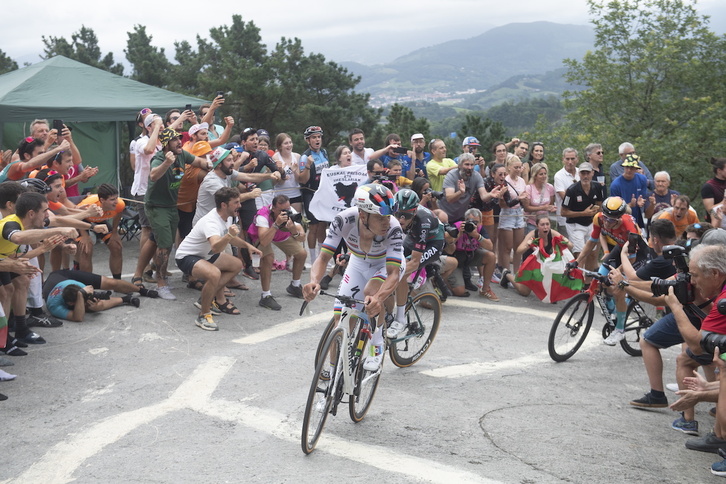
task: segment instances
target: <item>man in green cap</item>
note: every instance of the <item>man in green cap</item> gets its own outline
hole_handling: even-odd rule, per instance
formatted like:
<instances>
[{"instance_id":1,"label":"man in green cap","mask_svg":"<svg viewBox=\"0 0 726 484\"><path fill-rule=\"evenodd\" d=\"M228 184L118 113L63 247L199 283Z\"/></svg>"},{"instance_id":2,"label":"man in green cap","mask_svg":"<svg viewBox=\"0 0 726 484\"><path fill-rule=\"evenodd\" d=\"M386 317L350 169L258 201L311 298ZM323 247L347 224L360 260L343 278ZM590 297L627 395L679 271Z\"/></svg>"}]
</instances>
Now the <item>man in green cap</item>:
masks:
<instances>
[{"instance_id":1,"label":"man in green cap","mask_svg":"<svg viewBox=\"0 0 726 484\"><path fill-rule=\"evenodd\" d=\"M162 150L156 153L151 161L150 168L149 183L144 200L146 213L151 225L153 239L155 243L154 261L157 268L156 275L159 297L169 300L177 299L171 292L168 283L168 274L167 270L168 260L174 241L179 219L177 207L178 191L187 165L204 166L208 164L207 160L193 155L183 150L180 136L174 129L166 128L159 134L159 141L162 146ZM147 251L154 250L154 244L147 243L144 247ZM140 257L144 256L143 252Z\"/></svg>"}]
</instances>

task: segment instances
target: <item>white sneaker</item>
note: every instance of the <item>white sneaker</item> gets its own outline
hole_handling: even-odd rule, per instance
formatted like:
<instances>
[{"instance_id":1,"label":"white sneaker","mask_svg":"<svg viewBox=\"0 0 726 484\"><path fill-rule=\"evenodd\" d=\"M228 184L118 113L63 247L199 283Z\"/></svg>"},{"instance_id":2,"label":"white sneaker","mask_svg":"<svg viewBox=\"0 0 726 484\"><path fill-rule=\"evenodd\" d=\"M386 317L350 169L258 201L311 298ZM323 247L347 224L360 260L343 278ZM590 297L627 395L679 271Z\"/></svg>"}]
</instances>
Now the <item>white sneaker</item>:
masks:
<instances>
[{"instance_id":1,"label":"white sneaker","mask_svg":"<svg viewBox=\"0 0 726 484\"><path fill-rule=\"evenodd\" d=\"M615 345L622 340L625 339L625 334L623 330L614 329L611 333L604 341L604 344L611 346Z\"/></svg>"},{"instance_id":2,"label":"white sneaker","mask_svg":"<svg viewBox=\"0 0 726 484\"><path fill-rule=\"evenodd\" d=\"M378 371L381 366L383 359L383 355L382 353L375 356L368 356L365 361L363 366L364 370L374 372Z\"/></svg>"},{"instance_id":3,"label":"white sneaker","mask_svg":"<svg viewBox=\"0 0 726 484\"><path fill-rule=\"evenodd\" d=\"M386 336L391 339L395 339L402 330L405 329L405 324L396 320L394 320L390 325L386 332Z\"/></svg>"},{"instance_id":4,"label":"white sneaker","mask_svg":"<svg viewBox=\"0 0 726 484\"><path fill-rule=\"evenodd\" d=\"M176 296L172 293L169 287L170 286L158 286L157 288L158 296L163 299L168 300L177 300Z\"/></svg>"},{"instance_id":5,"label":"white sneaker","mask_svg":"<svg viewBox=\"0 0 726 484\"><path fill-rule=\"evenodd\" d=\"M666 389L670 391L675 392L679 391L679 387L677 383L670 383L666 385Z\"/></svg>"}]
</instances>

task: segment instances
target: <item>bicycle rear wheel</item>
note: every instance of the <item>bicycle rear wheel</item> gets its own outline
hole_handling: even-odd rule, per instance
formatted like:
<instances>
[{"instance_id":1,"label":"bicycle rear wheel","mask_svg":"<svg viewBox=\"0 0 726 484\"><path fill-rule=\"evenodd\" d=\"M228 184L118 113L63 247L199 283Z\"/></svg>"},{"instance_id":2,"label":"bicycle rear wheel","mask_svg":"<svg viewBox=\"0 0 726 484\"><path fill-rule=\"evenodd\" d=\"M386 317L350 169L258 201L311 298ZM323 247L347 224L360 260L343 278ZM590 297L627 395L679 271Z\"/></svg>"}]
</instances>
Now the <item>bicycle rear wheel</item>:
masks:
<instances>
[{"instance_id":1,"label":"bicycle rear wheel","mask_svg":"<svg viewBox=\"0 0 726 484\"><path fill-rule=\"evenodd\" d=\"M318 362L308 395L303 422L301 437L301 445L304 453L309 454L313 451L319 439L332 406L336 404L335 400L336 396L335 388L337 387L342 376L342 352L344 345L344 333L342 329L338 328L329 335L322 347L322 354L327 355L331 349L335 352L335 359L337 363L334 367L330 366L328 359L324 357ZM328 381L324 380L323 371L329 369Z\"/></svg>"},{"instance_id":2,"label":"bicycle rear wheel","mask_svg":"<svg viewBox=\"0 0 726 484\"><path fill-rule=\"evenodd\" d=\"M626 314L625 331L625 339L620 341L620 345L627 354L638 357L643 355L640 347L640 339L643 332L654 323L656 307L645 303L641 305L638 301L632 301L628 306Z\"/></svg>"},{"instance_id":3,"label":"bicycle rear wheel","mask_svg":"<svg viewBox=\"0 0 726 484\"><path fill-rule=\"evenodd\" d=\"M391 361L398 367L409 367L421 359L431 345L437 333L441 316L441 304L439 298L431 292L417 295L406 306L406 328L400 332L398 337L389 341L389 350Z\"/></svg>"},{"instance_id":4,"label":"bicycle rear wheel","mask_svg":"<svg viewBox=\"0 0 726 484\"><path fill-rule=\"evenodd\" d=\"M365 358L370 348L370 340L368 340L361 355L357 357L352 357L355 366L353 395L349 395L349 413L352 420L357 423L363 420L373 400L376 391L383 365L380 366L378 370L374 372L363 369Z\"/></svg>"},{"instance_id":5,"label":"bicycle rear wheel","mask_svg":"<svg viewBox=\"0 0 726 484\"><path fill-rule=\"evenodd\" d=\"M551 328L548 340L548 350L551 358L557 362L565 361L575 354L583 343L590 329L594 315L594 304L589 301L589 294L583 293L575 296L566 304L558 314Z\"/></svg>"}]
</instances>

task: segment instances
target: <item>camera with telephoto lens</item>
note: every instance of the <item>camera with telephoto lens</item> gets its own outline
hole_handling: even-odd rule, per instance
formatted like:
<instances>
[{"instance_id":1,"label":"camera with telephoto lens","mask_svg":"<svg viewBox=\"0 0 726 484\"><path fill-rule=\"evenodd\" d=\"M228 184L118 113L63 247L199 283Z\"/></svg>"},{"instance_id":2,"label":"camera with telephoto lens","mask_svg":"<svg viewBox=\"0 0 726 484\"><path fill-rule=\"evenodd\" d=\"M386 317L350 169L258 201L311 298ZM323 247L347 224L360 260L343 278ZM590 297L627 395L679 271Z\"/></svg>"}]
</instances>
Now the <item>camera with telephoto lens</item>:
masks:
<instances>
[{"instance_id":1,"label":"camera with telephoto lens","mask_svg":"<svg viewBox=\"0 0 726 484\"><path fill-rule=\"evenodd\" d=\"M464 227L464 231L468 233L476 229L478 224L475 220L470 219L465 221Z\"/></svg>"},{"instance_id":2,"label":"camera with telephoto lens","mask_svg":"<svg viewBox=\"0 0 726 484\"><path fill-rule=\"evenodd\" d=\"M695 293L693 284L691 282L691 276L688 270L688 265L685 255L686 251L683 247L675 245L671 245L663 247L663 258L673 260L677 270L677 273L674 280L666 280L659 278L652 278L651 291L655 297L667 295L669 287L673 287L674 294L682 305L692 304L695 299Z\"/></svg>"},{"instance_id":3,"label":"camera with telephoto lens","mask_svg":"<svg viewBox=\"0 0 726 484\"><path fill-rule=\"evenodd\" d=\"M283 209L282 212L286 214L287 214L288 218L289 219L296 223L301 223L302 221L302 214L300 213L295 213L290 209Z\"/></svg>"},{"instance_id":4,"label":"camera with telephoto lens","mask_svg":"<svg viewBox=\"0 0 726 484\"><path fill-rule=\"evenodd\" d=\"M95 291L95 290L91 293L84 293L84 299L87 301L91 300L94 301L105 300L109 300L113 291Z\"/></svg>"},{"instance_id":5,"label":"camera with telephoto lens","mask_svg":"<svg viewBox=\"0 0 726 484\"><path fill-rule=\"evenodd\" d=\"M444 192L439 191L435 191L430 188L428 188L422 192L422 195L429 195L433 198L439 200L441 200L444 196Z\"/></svg>"},{"instance_id":6,"label":"camera with telephoto lens","mask_svg":"<svg viewBox=\"0 0 726 484\"><path fill-rule=\"evenodd\" d=\"M459 235L459 230L456 226L448 224L444 224L444 229L447 234L451 237L456 239Z\"/></svg>"}]
</instances>

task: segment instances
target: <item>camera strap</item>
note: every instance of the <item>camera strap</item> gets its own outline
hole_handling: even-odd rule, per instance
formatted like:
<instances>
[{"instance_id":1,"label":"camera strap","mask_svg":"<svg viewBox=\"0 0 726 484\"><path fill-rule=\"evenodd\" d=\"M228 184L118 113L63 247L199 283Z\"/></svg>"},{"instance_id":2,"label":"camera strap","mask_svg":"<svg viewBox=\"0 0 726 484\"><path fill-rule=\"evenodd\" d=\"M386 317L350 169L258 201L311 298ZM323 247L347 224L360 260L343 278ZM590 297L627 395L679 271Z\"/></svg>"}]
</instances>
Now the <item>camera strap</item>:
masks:
<instances>
[{"instance_id":1,"label":"camera strap","mask_svg":"<svg viewBox=\"0 0 726 484\"><path fill-rule=\"evenodd\" d=\"M708 300L698 305L691 303L685 306L687 308L696 316L703 321L706 317L708 315L702 311L702 307L703 308L710 304L714 302L718 296L714 296Z\"/></svg>"}]
</instances>

